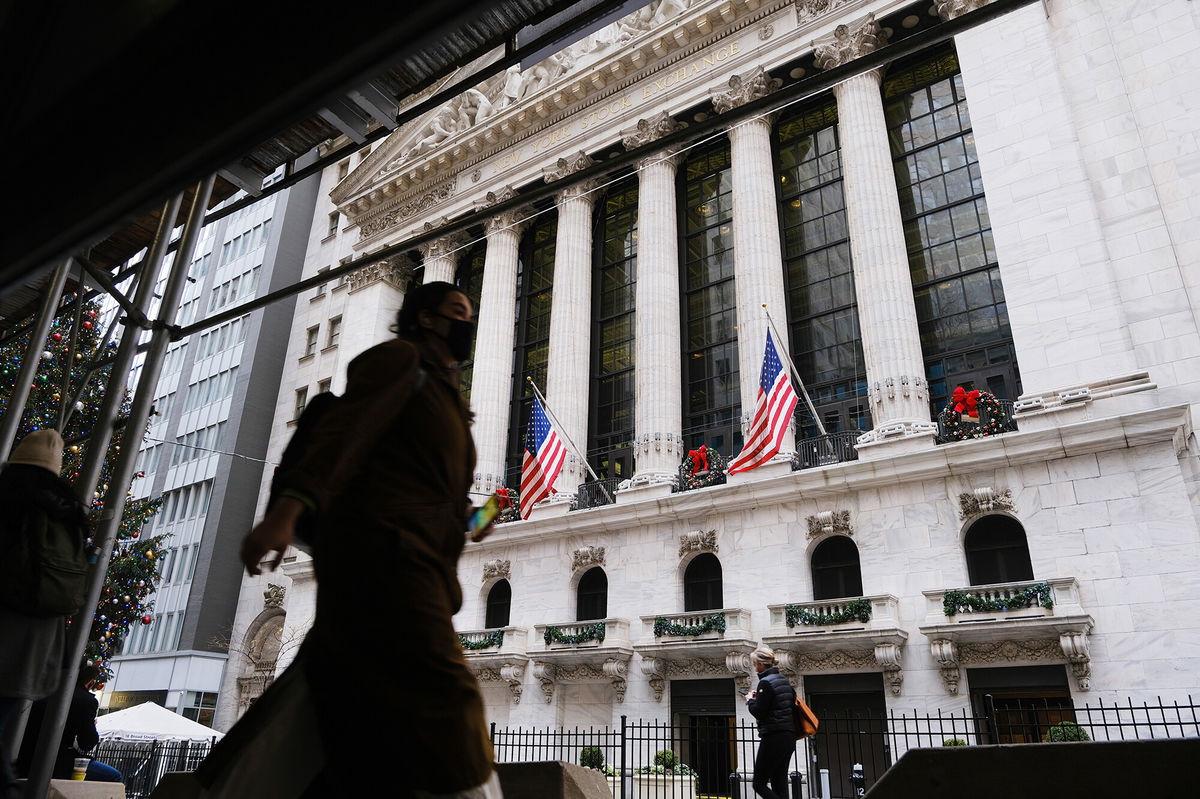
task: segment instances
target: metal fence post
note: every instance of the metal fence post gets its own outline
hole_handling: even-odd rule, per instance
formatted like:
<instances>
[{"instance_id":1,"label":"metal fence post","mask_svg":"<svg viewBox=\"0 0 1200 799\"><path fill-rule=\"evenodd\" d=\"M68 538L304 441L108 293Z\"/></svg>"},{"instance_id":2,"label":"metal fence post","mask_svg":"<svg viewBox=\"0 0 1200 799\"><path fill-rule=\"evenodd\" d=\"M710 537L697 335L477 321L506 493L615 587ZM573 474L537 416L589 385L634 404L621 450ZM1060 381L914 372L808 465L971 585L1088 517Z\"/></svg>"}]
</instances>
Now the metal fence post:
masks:
<instances>
[{"instance_id":1,"label":"metal fence post","mask_svg":"<svg viewBox=\"0 0 1200 799\"><path fill-rule=\"evenodd\" d=\"M620 795L621 799L625 799L626 795L626 779L625 774L627 763L627 716L623 714L621 718L620 743L621 750L620 767Z\"/></svg>"},{"instance_id":2,"label":"metal fence post","mask_svg":"<svg viewBox=\"0 0 1200 799\"><path fill-rule=\"evenodd\" d=\"M792 793L792 799L803 799L803 793L804 775L798 771L793 771L789 773L790 789Z\"/></svg>"},{"instance_id":3,"label":"metal fence post","mask_svg":"<svg viewBox=\"0 0 1200 799\"><path fill-rule=\"evenodd\" d=\"M997 744L999 740L998 730L993 697L990 693L984 695L984 706L985 726L987 727L989 739L988 744Z\"/></svg>"},{"instance_id":4,"label":"metal fence post","mask_svg":"<svg viewBox=\"0 0 1200 799\"><path fill-rule=\"evenodd\" d=\"M741 775L736 771L729 774L729 783L731 799L742 799L741 784Z\"/></svg>"}]
</instances>

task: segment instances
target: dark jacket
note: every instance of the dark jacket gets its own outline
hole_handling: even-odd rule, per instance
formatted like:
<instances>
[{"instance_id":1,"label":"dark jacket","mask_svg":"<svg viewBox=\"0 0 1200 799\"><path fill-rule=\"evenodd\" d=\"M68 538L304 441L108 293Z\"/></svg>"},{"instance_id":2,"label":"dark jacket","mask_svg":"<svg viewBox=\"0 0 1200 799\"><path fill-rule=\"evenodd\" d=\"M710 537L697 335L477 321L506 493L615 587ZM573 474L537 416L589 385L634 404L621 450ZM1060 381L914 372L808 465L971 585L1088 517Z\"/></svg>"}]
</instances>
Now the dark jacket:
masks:
<instances>
[{"instance_id":1,"label":"dark jacket","mask_svg":"<svg viewBox=\"0 0 1200 799\"><path fill-rule=\"evenodd\" d=\"M76 685L71 699L62 739L56 758L52 776L56 779L70 779L74 759L91 751L100 740L95 723L99 702L84 686ZM49 698L33 702L16 766L19 775L29 775Z\"/></svg>"},{"instance_id":2,"label":"dark jacket","mask_svg":"<svg viewBox=\"0 0 1200 799\"><path fill-rule=\"evenodd\" d=\"M795 731L792 708L794 704L796 693L788 680L779 671L777 667L770 667L759 674L760 679L754 697L748 701L748 709L756 719L760 737L772 732L787 732L794 735Z\"/></svg>"}]
</instances>

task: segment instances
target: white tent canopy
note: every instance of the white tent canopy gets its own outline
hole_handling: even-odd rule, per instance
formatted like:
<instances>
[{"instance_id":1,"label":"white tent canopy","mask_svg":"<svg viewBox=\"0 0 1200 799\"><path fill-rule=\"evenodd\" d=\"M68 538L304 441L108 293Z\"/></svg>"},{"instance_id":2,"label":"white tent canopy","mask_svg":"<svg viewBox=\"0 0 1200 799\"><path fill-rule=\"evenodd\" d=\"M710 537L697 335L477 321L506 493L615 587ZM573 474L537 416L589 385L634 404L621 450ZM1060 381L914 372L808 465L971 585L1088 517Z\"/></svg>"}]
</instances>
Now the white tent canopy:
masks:
<instances>
[{"instance_id":1,"label":"white tent canopy","mask_svg":"<svg viewBox=\"0 0 1200 799\"><path fill-rule=\"evenodd\" d=\"M210 740L214 737L221 738L224 734L175 713L153 702L146 702L135 706L98 717L95 723L101 739L146 740L166 739L187 740Z\"/></svg>"}]
</instances>

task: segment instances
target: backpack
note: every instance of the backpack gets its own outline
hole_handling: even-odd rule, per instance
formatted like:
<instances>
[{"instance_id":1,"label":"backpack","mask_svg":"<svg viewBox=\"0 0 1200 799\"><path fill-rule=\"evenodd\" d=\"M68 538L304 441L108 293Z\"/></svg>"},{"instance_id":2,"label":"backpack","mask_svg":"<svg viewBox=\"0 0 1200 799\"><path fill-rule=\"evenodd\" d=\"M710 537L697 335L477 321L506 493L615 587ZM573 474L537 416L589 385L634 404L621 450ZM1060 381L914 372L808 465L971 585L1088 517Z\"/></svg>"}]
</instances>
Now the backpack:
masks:
<instances>
[{"instance_id":1,"label":"backpack","mask_svg":"<svg viewBox=\"0 0 1200 799\"><path fill-rule=\"evenodd\" d=\"M819 720L797 693L792 708L793 721L796 732L796 739L800 740L814 735L817 731L819 724Z\"/></svg>"},{"instance_id":2,"label":"backpack","mask_svg":"<svg viewBox=\"0 0 1200 799\"><path fill-rule=\"evenodd\" d=\"M86 549L87 529L86 515L68 488L49 485L38 478L32 485L14 474L6 474L5 478L14 482L4 490L5 520L4 548L0 555L0 603L27 616L48 617L73 615L85 604L88 585L88 566ZM6 472L19 468L41 468L8 466Z\"/></svg>"}]
</instances>

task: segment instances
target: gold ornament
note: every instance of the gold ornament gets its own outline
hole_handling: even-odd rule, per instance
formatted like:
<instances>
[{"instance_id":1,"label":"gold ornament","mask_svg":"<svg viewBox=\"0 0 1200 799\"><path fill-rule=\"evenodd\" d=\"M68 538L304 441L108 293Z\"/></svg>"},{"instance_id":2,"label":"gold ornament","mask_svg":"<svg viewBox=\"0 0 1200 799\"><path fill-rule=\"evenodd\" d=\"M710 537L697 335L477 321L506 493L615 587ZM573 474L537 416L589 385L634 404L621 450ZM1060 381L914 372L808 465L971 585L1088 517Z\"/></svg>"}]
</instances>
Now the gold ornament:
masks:
<instances>
[{"instance_id":1,"label":"gold ornament","mask_svg":"<svg viewBox=\"0 0 1200 799\"><path fill-rule=\"evenodd\" d=\"M74 454L76 454L80 452L80 447L77 445L71 445L69 449Z\"/></svg>"}]
</instances>

